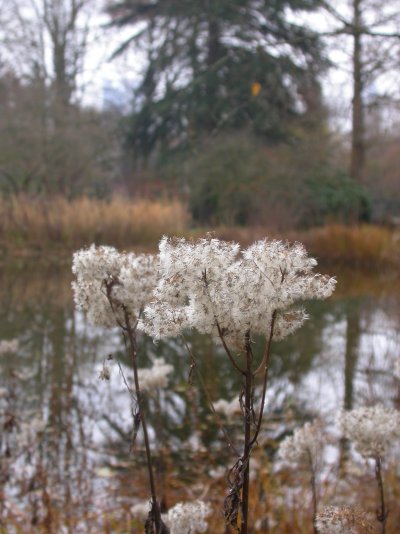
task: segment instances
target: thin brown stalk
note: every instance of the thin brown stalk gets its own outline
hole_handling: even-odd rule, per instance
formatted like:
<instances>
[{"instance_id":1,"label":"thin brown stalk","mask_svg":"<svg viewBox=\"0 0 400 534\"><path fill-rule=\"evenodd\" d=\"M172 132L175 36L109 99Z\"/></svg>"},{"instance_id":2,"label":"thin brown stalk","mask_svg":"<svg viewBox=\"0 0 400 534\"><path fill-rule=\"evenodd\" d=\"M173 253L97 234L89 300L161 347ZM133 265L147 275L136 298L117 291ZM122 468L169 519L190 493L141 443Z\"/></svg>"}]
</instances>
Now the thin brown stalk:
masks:
<instances>
[{"instance_id":1,"label":"thin brown stalk","mask_svg":"<svg viewBox=\"0 0 400 534\"><path fill-rule=\"evenodd\" d=\"M310 477L310 483L312 494L312 500L313 514L312 518L313 524L313 530L314 534L318 534L318 530L316 525L316 521L318 506L318 500L316 482L316 473L314 465L312 455L308 449L308 457L310 469L311 476Z\"/></svg>"},{"instance_id":2,"label":"thin brown stalk","mask_svg":"<svg viewBox=\"0 0 400 534\"><path fill-rule=\"evenodd\" d=\"M235 361L233 355L232 355L230 350L226 343L226 342L218 321L216 317L215 318L218 333L224 348L232 364L238 372L239 372L243 375L246 375L246 371L241 368Z\"/></svg>"},{"instance_id":3,"label":"thin brown stalk","mask_svg":"<svg viewBox=\"0 0 400 534\"><path fill-rule=\"evenodd\" d=\"M236 362L227 344L222 330L215 312L213 312L214 317L219 337L223 345L224 349L230 360L235 369L243 375L247 372L239 366ZM206 268L203 273L203 279L207 293L208 293L208 281ZM212 300L208 294L209 300L212 305Z\"/></svg>"},{"instance_id":4,"label":"thin brown stalk","mask_svg":"<svg viewBox=\"0 0 400 534\"><path fill-rule=\"evenodd\" d=\"M265 348L262 359L260 364L254 373L254 376L258 374L262 371L268 370L269 364L270 352L272 341L273 335L273 331L276 319L277 312L275 309L272 314L270 329L270 334L267 342Z\"/></svg>"},{"instance_id":5,"label":"thin brown stalk","mask_svg":"<svg viewBox=\"0 0 400 534\"><path fill-rule=\"evenodd\" d=\"M262 421L264 411L266 392L268 380L269 365L274 328L276 317L276 309L272 315L269 338L266 345L263 357L264 374L263 383L263 388L262 392L260 409L257 423L255 432L250 444L251 448L256 443L259 433L261 429ZM260 366L254 374L254 376L259 372Z\"/></svg>"},{"instance_id":6,"label":"thin brown stalk","mask_svg":"<svg viewBox=\"0 0 400 534\"><path fill-rule=\"evenodd\" d=\"M194 369L198 378L201 387L205 395L211 411L215 418L218 426L224 435L227 442L228 446L234 453L239 459L240 455L229 436L229 435L218 413L215 409L207 388L205 384L204 380L197 366L197 362L195 357L187 341L182 334L182 339L186 349L188 352L192 360Z\"/></svg>"},{"instance_id":7,"label":"thin brown stalk","mask_svg":"<svg viewBox=\"0 0 400 534\"><path fill-rule=\"evenodd\" d=\"M138 408L140 416L140 421L142 426L145 446L146 460L151 494L152 506L152 513L154 517L154 521L156 530L156 534L161 534L166 531L161 518L161 514L159 504L157 498L155 482L149 441L146 420L143 408L143 401L139 383L137 363L137 354L136 331L131 327L129 315L125 309L124 315L126 326L126 331L129 341L129 348L134 377L135 390L137 399Z\"/></svg>"},{"instance_id":8,"label":"thin brown stalk","mask_svg":"<svg viewBox=\"0 0 400 534\"><path fill-rule=\"evenodd\" d=\"M382 459L380 456L376 456L375 461L375 474L378 486L380 505L379 509L377 513L377 519L381 524L381 534L386 534L386 524L388 515L388 511L386 507L384 489L384 485L382 471Z\"/></svg>"},{"instance_id":9,"label":"thin brown stalk","mask_svg":"<svg viewBox=\"0 0 400 534\"><path fill-rule=\"evenodd\" d=\"M252 356L250 346L249 332L246 335L246 364L245 387L244 427L245 433L245 437L244 450L242 460L242 464L244 467L243 482L241 506L241 523L240 534L247 534L248 530L248 515L249 493L250 454L251 452L251 413L253 377L252 368Z\"/></svg>"},{"instance_id":10,"label":"thin brown stalk","mask_svg":"<svg viewBox=\"0 0 400 534\"><path fill-rule=\"evenodd\" d=\"M122 368L121 364L118 359L115 359L116 362L121 376L123 380L125 386L127 390L128 391L132 401L136 404L137 400L131 388L128 383L125 375ZM128 347L126 343L125 341L125 343L125 347L128 352ZM124 339L125 340L125 336Z\"/></svg>"}]
</instances>

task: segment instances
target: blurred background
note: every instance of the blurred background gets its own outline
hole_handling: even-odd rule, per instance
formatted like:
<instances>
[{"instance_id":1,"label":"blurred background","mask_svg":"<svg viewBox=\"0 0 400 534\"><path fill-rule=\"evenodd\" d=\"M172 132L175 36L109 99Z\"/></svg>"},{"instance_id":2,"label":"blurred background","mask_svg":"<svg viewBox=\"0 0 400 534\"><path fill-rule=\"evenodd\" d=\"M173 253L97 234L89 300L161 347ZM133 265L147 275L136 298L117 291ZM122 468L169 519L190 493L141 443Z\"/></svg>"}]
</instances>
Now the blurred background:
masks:
<instances>
[{"instance_id":1,"label":"blurred background","mask_svg":"<svg viewBox=\"0 0 400 534\"><path fill-rule=\"evenodd\" d=\"M394 229L400 221L399 139L399 107L400 17L398 0L344 0L333 7L323 0L245 0L191 1L8 0L0 7L0 244L7 250L17 243L41 247L47 240L69 247L97 240L130 245L141 239L144 244L155 243L162 231L181 231L196 228L224 228L227 235L244 239L243 227L278 233L338 224L372 223Z\"/></svg>"},{"instance_id":2,"label":"blurred background","mask_svg":"<svg viewBox=\"0 0 400 534\"><path fill-rule=\"evenodd\" d=\"M313 532L307 472L285 470L274 461L280 440L306 421L321 417L338 442L333 423L338 409L379 403L400 408L400 288L399 284L400 234L400 0L268 0L0 0L0 531L20 534L143 532L143 520L131 507L148 499L142 437L131 452L132 422L129 397L119 373L131 379L129 364L119 332L90 327L82 313L74 309L71 288L71 252L93 243L154 252L163 233L197 237L210 231L220 238L238 240L243 246L263 236L302 241L319 262L319 270L338 278L337 292L327 302L306 304L311 317L304 328L284 342L273 346L270 389L252 488L251 512L260 533L305 534ZM231 463L226 444L199 388L189 386L186 350L174 340L156 345L143 337L140 367L150 367L156 356L175 366L169 386L148 399L151 433L163 511L181 500L207 499L215 509L209 532L227 532L220 512L226 489L225 474ZM320 486L320 503L361 504L374 516L377 507L373 468L349 452L349 444L341 439L339 446L329 445ZM234 399L240 386L222 352L207 338L193 333L187 340L199 358L212 399ZM387 533L399 533L399 451L385 464L389 513ZM241 419L226 422L233 436L241 436ZM104 362L111 366L111 381L98 381Z\"/></svg>"}]
</instances>

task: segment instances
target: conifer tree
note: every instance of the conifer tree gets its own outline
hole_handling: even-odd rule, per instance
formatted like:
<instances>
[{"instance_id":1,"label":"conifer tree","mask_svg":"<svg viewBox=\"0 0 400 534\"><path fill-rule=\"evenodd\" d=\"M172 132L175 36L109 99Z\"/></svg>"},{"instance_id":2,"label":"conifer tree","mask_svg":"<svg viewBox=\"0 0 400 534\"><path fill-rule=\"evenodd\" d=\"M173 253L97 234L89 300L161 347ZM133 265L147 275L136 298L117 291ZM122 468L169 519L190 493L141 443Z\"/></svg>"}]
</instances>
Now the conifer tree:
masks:
<instances>
[{"instance_id":1,"label":"conifer tree","mask_svg":"<svg viewBox=\"0 0 400 534\"><path fill-rule=\"evenodd\" d=\"M121 54L131 45L143 50L147 58L140 83L135 93L135 106L128 131L128 141L138 154L148 155L154 151L187 145L199 135L247 127L258 136L278 140L286 137L298 118L321 107L318 75L323 65L319 39L311 30L298 23L297 13L315 10L319 0L109 0L108 7L112 25L120 27L132 26L132 36L115 53Z\"/></svg>"}]
</instances>

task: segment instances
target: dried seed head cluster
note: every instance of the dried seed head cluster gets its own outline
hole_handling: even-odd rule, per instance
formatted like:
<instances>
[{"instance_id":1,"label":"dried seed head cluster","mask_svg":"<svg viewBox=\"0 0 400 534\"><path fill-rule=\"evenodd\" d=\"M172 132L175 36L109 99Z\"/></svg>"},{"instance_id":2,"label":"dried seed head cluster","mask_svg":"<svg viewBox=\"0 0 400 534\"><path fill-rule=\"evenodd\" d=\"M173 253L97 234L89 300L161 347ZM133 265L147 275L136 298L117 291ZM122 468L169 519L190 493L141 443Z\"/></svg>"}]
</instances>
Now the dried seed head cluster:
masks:
<instances>
[{"instance_id":1,"label":"dried seed head cluster","mask_svg":"<svg viewBox=\"0 0 400 534\"><path fill-rule=\"evenodd\" d=\"M108 327L115 326L117 320L124 321L125 311L132 320L137 320L140 311L151 299L152 292L157 282L157 259L153 255L126 253L119 253L115 248L103 246L99 247L93 245L89 248L76 252L73 257L73 272L77 280L72 285L74 293L74 299L78 308L86 312L90 323L97 326Z\"/></svg>"},{"instance_id":2,"label":"dried seed head cluster","mask_svg":"<svg viewBox=\"0 0 400 534\"><path fill-rule=\"evenodd\" d=\"M213 404L215 411L216 411L226 416L227 418L231 418L235 415L241 412L241 408L240 403L238 398L234 398L233 400L229 401L224 399L220 399Z\"/></svg>"},{"instance_id":3,"label":"dried seed head cluster","mask_svg":"<svg viewBox=\"0 0 400 534\"><path fill-rule=\"evenodd\" d=\"M169 510L165 520L166 523L170 529L170 534L194 534L207 532L207 518L211 513L211 508L209 504L202 501L193 501L195 502L183 503L183 502L176 504L173 508Z\"/></svg>"},{"instance_id":4,"label":"dried seed head cluster","mask_svg":"<svg viewBox=\"0 0 400 534\"><path fill-rule=\"evenodd\" d=\"M378 405L371 407L363 407L355 409L351 411L343 411L338 414L338 425L343 435L354 443L356 450L365 457L373 457L385 455L396 440L400 439L400 413L393 409L387 408L382 405Z\"/></svg>"},{"instance_id":5,"label":"dried seed head cluster","mask_svg":"<svg viewBox=\"0 0 400 534\"><path fill-rule=\"evenodd\" d=\"M303 466L315 467L322 453L325 441L321 424L317 422L312 423L308 422L300 429L295 429L293 435L285 438L280 445L278 452L279 457L285 462L297 464Z\"/></svg>"},{"instance_id":6,"label":"dried seed head cluster","mask_svg":"<svg viewBox=\"0 0 400 534\"><path fill-rule=\"evenodd\" d=\"M151 502L147 500L148 501L140 501L133 505L130 510L132 516L139 519L144 520L146 519L150 511L151 507Z\"/></svg>"},{"instance_id":7,"label":"dried seed head cluster","mask_svg":"<svg viewBox=\"0 0 400 534\"><path fill-rule=\"evenodd\" d=\"M104 363L98 375L98 378L101 380L105 381L109 381L111 377L111 372L110 367L106 364Z\"/></svg>"},{"instance_id":8,"label":"dried seed head cluster","mask_svg":"<svg viewBox=\"0 0 400 534\"><path fill-rule=\"evenodd\" d=\"M324 299L332 294L336 280L311 272L317 261L309 257L301 244L289 245L280 241L259 241L241 252L238 244L225 242L215 239L203 239L191 243L184 239L164 238L160 244L160 279L155 292L155 299L145 310L145 317L140 327L157 339L180 334L185 328L195 328L202 333L213 334L216 338L221 332L225 339L243 348L246 333L250 331L254 334L268 334L274 311L276 315L274 338L281 339L300 327L307 317L302 309L290 309L296 301L308 299Z\"/></svg>"},{"instance_id":9,"label":"dried seed head cluster","mask_svg":"<svg viewBox=\"0 0 400 534\"><path fill-rule=\"evenodd\" d=\"M0 343L0 356L4 355L5 354L13 354L17 352L19 347L19 343L18 339L13 339L11 340L1 340Z\"/></svg>"},{"instance_id":10,"label":"dried seed head cluster","mask_svg":"<svg viewBox=\"0 0 400 534\"><path fill-rule=\"evenodd\" d=\"M167 364L163 358L155 358L152 368L144 368L138 369L138 373L140 385L140 388L143 390L151 391L158 388L163 388L167 387L168 383L168 376L173 370L173 365Z\"/></svg>"},{"instance_id":11,"label":"dried seed head cluster","mask_svg":"<svg viewBox=\"0 0 400 534\"><path fill-rule=\"evenodd\" d=\"M373 528L368 516L364 511L356 507L345 506L339 507L330 506L323 509L316 517L316 527L319 534L367 534L373 532Z\"/></svg>"}]
</instances>

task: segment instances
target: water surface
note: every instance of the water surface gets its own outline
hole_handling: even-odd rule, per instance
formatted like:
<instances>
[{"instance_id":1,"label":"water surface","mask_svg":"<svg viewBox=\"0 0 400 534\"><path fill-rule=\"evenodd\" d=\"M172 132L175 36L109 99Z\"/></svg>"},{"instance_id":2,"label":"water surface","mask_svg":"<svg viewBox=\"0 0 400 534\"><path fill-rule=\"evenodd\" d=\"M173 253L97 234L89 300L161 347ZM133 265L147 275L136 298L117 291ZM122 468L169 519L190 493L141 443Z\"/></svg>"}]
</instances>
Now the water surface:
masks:
<instances>
[{"instance_id":1,"label":"water surface","mask_svg":"<svg viewBox=\"0 0 400 534\"><path fill-rule=\"evenodd\" d=\"M7 353L0 355L1 414L8 425L0 440L4 461L0 473L14 516L34 526L44 512L43 489L48 488L52 500L61 511L68 510L66 532L90 531L73 519L89 513L90 521L118 509L127 510L135 499L147 498L142 441L140 435L132 450L132 418L129 395L123 379L130 383L131 375L124 345L118 330L107 331L89 326L81 313L74 310L70 286L71 278L69 265L40 265L35 262L9 263L0 267L0 340L18 339L19 347L15 354ZM318 415L331 423L338 409L381 401L389 405L399 405L399 389L393 371L399 358L400 287L397 279L331 269L330 273L338 277L338 290L329 301L306 304L310 319L303 328L290 338L274 345L263 436L260 442L269 456L273 455L272 442L279 440L293 426ZM203 391L195 385L188 386L189 359L183 344L173 340L155 345L150 339L140 338L140 367L150 366L154 357L162 357L174 367L169 387L149 397L150 433L155 451L157 475L165 502L171 492L182 492L183 487L191 488L187 495L199 497L205 485L212 486L216 468L232 464L232 457L217 423L211 414ZM224 354L206 337L190 334L188 338L211 399L233 399L240 390L240 380ZM111 366L111 381L101 381L98 377L104 362ZM235 440L235 430L240 423L234 420L226 422Z\"/></svg>"}]
</instances>

